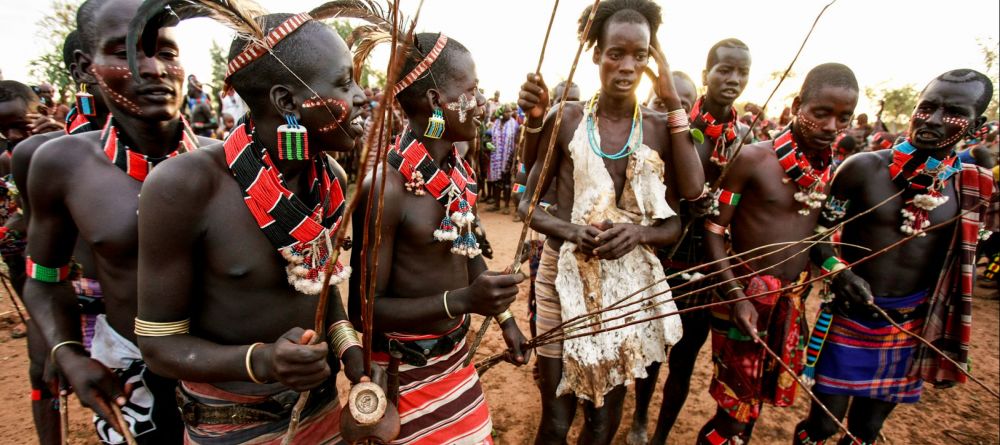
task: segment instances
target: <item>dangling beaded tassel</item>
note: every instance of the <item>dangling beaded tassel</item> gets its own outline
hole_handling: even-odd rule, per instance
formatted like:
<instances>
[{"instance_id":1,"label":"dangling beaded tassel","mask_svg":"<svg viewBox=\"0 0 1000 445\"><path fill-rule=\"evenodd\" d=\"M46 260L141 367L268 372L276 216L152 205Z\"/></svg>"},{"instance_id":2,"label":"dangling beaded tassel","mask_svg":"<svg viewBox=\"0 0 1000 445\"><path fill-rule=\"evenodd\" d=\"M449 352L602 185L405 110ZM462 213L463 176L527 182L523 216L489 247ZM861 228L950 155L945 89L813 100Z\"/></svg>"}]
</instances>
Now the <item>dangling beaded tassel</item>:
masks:
<instances>
[{"instance_id":1,"label":"dangling beaded tassel","mask_svg":"<svg viewBox=\"0 0 1000 445\"><path fill-rule=\"evenodd\" d=\"M481 254L481 249L476 237L473 232L470 224L467 228L467 232L465 238L465 254L470 258L474 258Z\"/></svg>"},{"instance_id":2,"label":"dangling beaded tassel","mask_svg":"<svg viewBox=\"0 0 1000 445\"><path fill-rule=\"evenodd\" d=\"M84 116L91 117L96 116L96 106L94 96L87 92L87 86L84 82L81 86L81 91L76 93L76 99L77 109L80 114Z\"/></svg>"},{"instance_id":3,"label":"dangling beaded tassel","mask_svg":"<svg viewBox=\"0 0 1000 445\"><path fill-rule=\"evenodd\" d=\"M446 213L441 222L438 229L432 233L436 241L455 241L459 236L458 230L446 211Z\"/></svg>"},{"instance_id":4,"label":"dangling beaded tassel","mask_svg":"<svg viewBox=\"0 0 1000 445\"><path fill-rule=\"evenodd\" d=\"M472 223L471 222L475 219L471 212L471 208L467 201L463 198L460 198L458 208L456 212L452 213L451 218L458 226L465 226Z\"/></svg>"},{"instance_id":5,"label":"dangling beaded tassel","mask_svg":"<svg viewBox=\"0 0 1000 445\"><path fill-rule=\"evenodd\" d=\"M286 114L286 125L279 126L277 130L278 146L278 157L282 160L305 160L309 159L308 139L308 133L305 127L300 125L295 116L291 114Z\"/></svg>"},{"instance_id":6,"label":"dangling beaded tassel","mask_svg":"<svg viewBox=\"0 0 1000 445\"><path fill-rule=\"evenodd\" d=\"M453 241L451 251L452 254L461 255L466 255L467 251L466 250L466 246L464 242L464 236L457 236Z\"/></svg>"},{"instance_id":7,"label":"dangling beaded tassel","mask_svg":"<svg viewBox=\"0 0 1000 445\"><path fill-rule=\"evenodd\" d=\"M433 115L428 119L427 126L424 136L433 139L440 139L442 136L445 129L445 121L441 107L435 107L433 111Z\"/></svg>"}]
</instances>

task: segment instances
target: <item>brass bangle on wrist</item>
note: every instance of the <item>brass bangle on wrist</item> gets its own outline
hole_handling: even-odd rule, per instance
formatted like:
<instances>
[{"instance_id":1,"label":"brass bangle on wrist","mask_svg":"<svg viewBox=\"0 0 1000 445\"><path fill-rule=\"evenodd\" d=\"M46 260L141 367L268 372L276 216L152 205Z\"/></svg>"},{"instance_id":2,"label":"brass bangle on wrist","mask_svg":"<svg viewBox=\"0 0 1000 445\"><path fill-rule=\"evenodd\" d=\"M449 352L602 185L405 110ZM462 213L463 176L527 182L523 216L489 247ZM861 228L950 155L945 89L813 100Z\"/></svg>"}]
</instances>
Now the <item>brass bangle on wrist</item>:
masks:
<instances>
[{"instance_id":1,"label":"brass bangle on wrist","mask_svg":"<svg viewBox=\"0 0 1000 445\"><path fill-rule=\"evenodd\" d=\"M449 319L453 319L455 318L450 311L447 298L449 293L449 291L445 291L443 294L442 299L445 312Z\"/></svg>"},{"instance_id":2,"label":"brass bangle on wrist","mask_svg":"<svg viewBox=\"0 0 1000 445\"><path fill-rule=\"evenodd\" d=\"M513 313L508 309L495 316L497 323L502 325L504 322L514 317Z\"/></svg>"},{"instance_id":3,"label":"brass bangle on wrist","mask_svg":"<svg viewBox=\"0 0 1000 445\"><path fill-rule=\"evenodd\" d=\"M737 290L743 291L744 289L743 287L738 284L734 283L733 282L733 286L726 290L724 294L726 298L732 293Z\"/></svg>"},{"instance_id":4,"label":"brass bangle on wrist","mask_svg":"<svg viewBox=\"0 0 1000 445\"><path fill-rule=\"evenodd\" d=\"M265 382L257 378L253 371L252 364L252 353L255 348L263 344L262 342L258 342L250 345L246 351L245 360L245 366L247 374L251 381L257 384L265 384Z\"/></svg>"},{"instance_id":5,"label":"brass bangle on wrist","mask_svg":"<svg viewBox=\"0 0 1000 445\"><path fill-rule=\"evenodd\" d=\"M355 330L350 322L346 320L341 320L332 324L328 331L328 336L332 350L336 353L338 358L342 358L345 352L352 347L360 347L361 343Z\"/></svg>"},{"instance_id":6,"label":"brass bangle on wrist","mask_svg":"<svg viewBox=\"0 0 1000 445\"><path fill-rule=\"evenodd\" d=\"M58 349L64 346L71 345L76 345L84 348L83 342L70 340L71 341L64 341L57 344L50 349L50 362L55 366L56 362L55 356Z\"/></svg>"}]
</instances>

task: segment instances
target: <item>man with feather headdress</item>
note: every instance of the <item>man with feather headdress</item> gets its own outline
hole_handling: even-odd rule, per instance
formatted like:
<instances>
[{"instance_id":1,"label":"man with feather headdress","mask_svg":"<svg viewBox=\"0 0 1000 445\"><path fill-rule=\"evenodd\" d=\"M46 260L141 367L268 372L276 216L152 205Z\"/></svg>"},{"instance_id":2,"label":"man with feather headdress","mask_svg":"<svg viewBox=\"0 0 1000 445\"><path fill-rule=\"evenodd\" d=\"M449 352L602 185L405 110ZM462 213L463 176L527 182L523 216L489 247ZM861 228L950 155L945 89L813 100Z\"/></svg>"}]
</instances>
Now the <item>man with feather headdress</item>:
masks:
<instances>
[{"instance_id":1,"label":"man with feather headdress","mask_svg":"<svg viewBox=\"0 0 1000 445\"><path fill-rule=\"evenodd\" d=\"M476 370L468 361L469 348L465 342L472 315L497 316L513 362L522 366L528 357L519 350L525 338L507 308L516 296L523 275L488 272L475 226L478 191L475 174L454 143L475 139L486 100L479 91L474 61L469 50L456 40L439 33L417 33L401 68L401 80L386 93L395 95L409 123L389 149L386 169L377 168L360 187L361 200L376 192L384 203L381 225L365 217L366 209L358 208L353 215L354 239L363 240L365 230L382 236L376 263L374 254L352 256L352 267L365 272L352 276L350 303L351 318L357 318L361 284L375 278L373 359L386 364L390 352L401 352L399 404L400 433L394 443L416 445L492 443L492 420ZM374 251L374 242L360 248L367 252Z\"/></svg>"},{"instance_id":2,"label":"man with feather headdress","mask_svg":"<svg viewBox=\"0 0 1000 445\"><path fill-rule=\"evenodd\" d=\"M359 121L365 96L355 79L350 51L336 31L318 21L344 10L345 2L324 5L306 14L266 14L250 2L146 0L128 38L148 50L147 40L174 10L180 18L210 16L239 32L231 47L226 83L244 99L249 109L225 141L175 159L158 169L145 186L140 203L139 313L139 345L151 368L180 380L176 398L185 423L187 442L209 444L276 444L293 431L296 443L330 443L339 441L341 408L334 379L342 359L347 377L354 383L364 378L361 348L333 286L328 310L320 316L327 328L320 332L311 330L317 295L321 293L327 269L333 271L331 286L346 278L351 271L334 262L339 246L332 245L345 210L346 174L326 153L351 150L362 131ZM310 391L296 429L292 429L293 404L301 391Z\"/></svg>"}]
</instances>

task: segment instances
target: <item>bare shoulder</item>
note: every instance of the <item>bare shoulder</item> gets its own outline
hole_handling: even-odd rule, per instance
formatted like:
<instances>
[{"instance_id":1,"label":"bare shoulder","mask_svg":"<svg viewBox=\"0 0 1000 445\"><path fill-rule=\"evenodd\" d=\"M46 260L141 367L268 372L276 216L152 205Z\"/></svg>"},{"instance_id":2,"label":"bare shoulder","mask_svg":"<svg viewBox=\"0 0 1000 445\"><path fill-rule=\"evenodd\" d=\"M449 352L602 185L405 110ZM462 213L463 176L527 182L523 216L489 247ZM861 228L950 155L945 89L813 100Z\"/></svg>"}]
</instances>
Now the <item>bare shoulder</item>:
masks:
<instances>
[{"instance_id":1,"label":"bare shoulder","mask_svg":"<svg viewBox=\"0 0 1000 445\"><path fill-rule=\"evenodd\" d=\"M47 141L38 147L30 157L32 170L39 169L53 175L64 175L76 170L88 160L96 158L100 150L100 132L95 131L74 135L68 135Z\"/></svg>"},{"instance_id":2,"label":"bare shoulder","mask_svg":"<svg viewBox=\"0 0 1000 445\"><path fill-rule=\"evenodd\" d=\"M394 168L392 168L387 165L377 165L365 178L362 182L360 192L365 199L374 189L376 192L382 188L383 177L385 184L384 195L386 200L396 199L403 194L405 181L401 173ZM356 207L361 210L364 205L360 205Z\"/></svg>"},{"instance_id":3,"label":"bare shoulder","mask_svg":"<svg viewBox=\"0 0 1000 445\"><path fill-rule=\"evenodd\" d=\"M773 141L768 140L749 145L745 145L740 149L738 154L733 161L737 166L758 166L762 163L772 160L777 161L777 157L774 153L773 146Z\"/></svg>"},{"instance_id":4,"label":"bare shoulder","mask_svg":"<svg viewBox=\"0 0 1000 445\"><path fill-rule=\"evenodd\" d=\"M561 132L565 132L566 128L571 128L575 129L575 125L582 119L584 112L585 104L581 101L567 101L564 106L562 121L560 127ZM551 108L545 119L545 126L554 126L556 120L558 116L558 111L560 106L557 102Z\"/></svg>"},{"instance_id":5,"label":"bare shoulder","mask_svg":"<svg viewBox=\"0 0 1000 445\"><path fill-rule=\"evenodd\" d=\"M862 152L849 157L844 162L838 169L838 176L843 175L862 179L871 177L871 174L888 167L892 157L891 150L886 149L872 152Z\"/></svg>"},{"instance_id":6,"label":"bare shoulder","mask_svg":"<svg viewBox=\"0 0 1000 445\"><path fill-rule=\"evenodd\" d=\"M66 134L59 132L50 132L33 136L23 141L16 146L12 153L13 163L15 166L28 163L33 155L42 145L55 139L67 136Z\"/></svg>"},{"instance_id":7,"label":"bare shoulder","mask_svg":"<svg viewBox=\"0 0 1000 445\"><path fill-rule=\"evenodd\" d=\"M203 145L200 149L188 152L162 162L152 171L144 183L142 189L143 196L148 194L158 199L163 199L174 202L183 202L188 206L206 202L208 197L215 192L220 179L230 176L229 170L226 166L224 150L221 141L209 140L211 145Z\"/></svg>"}]
</instances>

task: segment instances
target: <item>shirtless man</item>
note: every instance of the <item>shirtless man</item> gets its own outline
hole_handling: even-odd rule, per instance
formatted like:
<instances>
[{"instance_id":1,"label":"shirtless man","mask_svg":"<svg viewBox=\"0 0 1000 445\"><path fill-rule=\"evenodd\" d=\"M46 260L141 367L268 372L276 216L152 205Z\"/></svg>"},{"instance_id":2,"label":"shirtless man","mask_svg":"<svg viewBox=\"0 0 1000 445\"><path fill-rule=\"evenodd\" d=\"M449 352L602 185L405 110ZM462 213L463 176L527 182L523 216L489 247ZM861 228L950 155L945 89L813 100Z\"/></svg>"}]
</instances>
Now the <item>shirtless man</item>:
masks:
<instances>
[{"instance_id":1,"label":"shirtless man","mask_svg":"<svg viewBox=\"0 0 1000 445\"><path fill-rule=\"evenodd\" d=\"M868 210L902 190L903 194L843 227L842 242L876 251L913 233L923 234L878 257L832 278L833 301L825 305L819 318L828 320L827 330L817 328L812 337L818 340L818 360L807 363L816 379L814 392L838 419L846 417L850 433L866 444L874 444L886 419L898 403L917 403L925 380L939 387L965 381L965 375L911 337L899 333L868 305L878 305L903 326L928 338L959 363L967 364L971 313L972 275L975 269L975 245L993 187L992 173L983 168L956 160L956 144L987 121L983 114L994 91L989 78L974 70L961 69L946 72L930 82L918 98L905 140L890 149L858 154L844 162L834 179L821 224L829 228L846 218ZM820 444L838 432L838 426L814 403L808 418L796 427L795 444ZM870 253L865 250L843 246L839 258L831 245L814 247L813 262L826 270L838 270ZM925 226L938 224L971 209L967 216L940 229L924 231ZM932 167L938 170L936 180L927 174ZM851 443L846 434L838 443ZM911 200L930 203L918 207ZM914 220L904 216L903 211L915 216Z\"/></svg>"},{"instance_id":2,"label":"shirtless man","mask_svg":"<svg viewBox=\"0 0 1000 445\"><path fill-rule=\"evenodd\" d=\"M604 307L664 277L653 249L676 242L681 224L667 201L667 192L691 200L702 194L704 180L671 72L654 38L662 17L659 6L650 1L602 1L588 35L582 36L594 49L592 58L600 71L601 89L591 101L567 103L559 133L553 135L554 115L542 121L547 100L542 80L531 74L521 90L519 104L528 115L527 129L540 128L537 159L543 159L551 137L556 138L550 174L546 174L542 190L547 190L554 180L558 184L553 215L536 210L530 227L548 236L536 283L538 332L547 332L563 320L596 308L585 306L582 280L599 280L603 284L586 297ZM677 316L608 333L544 346L537 351L543 412L535 443L564 443L579 400L584 402L585 422L580 443L611 443L620 422L626 384L646 374L633 371L665 359L665 347L681 338L680 320ZM656 59L659 69L656 91L671 112L664 114L641 108L635 93L640 77L648 68L649 57ZM534 190L545 164L539 161L530 169L527 190ZM670 288L662 282L634 298L649 298ZM647 315L673 311L674 303L667 302L642 314ZM591 11L588 7L579 19L581 34ZM520 210L526 214L531 197L522 198Z\"/></svg>"},{"instance_id":3,"label":"shirtless man","mask_svg":"<svg viewBox=\"0 0 1000 445\"><path fill-rule=\"evenodd\" d=\"M738 114L733 105L747 85L751 63L751 57L747 45L736 38L727 38L716 43L710 48L701 79L707 90L688 110L692 127L702 132L705 140L696 144L707 184L714 184L736 149L741 138L746 138L750 129L738 121ZM685 330L682 339L670 349L668 365L669 373L663 389L663 396L655 432L649 444L664 444L687 398L691 378L698 353L708 336L710 315L707 311L695 311L680 315ZM683 203L680 207L681 220L691 227L672 258L667 251L660 251L666 274L671 274L704 264L704 213L711 208L714 197L706 197L694 204ZM654 389L660 367L657 362L648 371L651 378L642 380L636 387L637 406L629 439L642 444L646 426L646 409ZM696 307L710 302L714 292L708 291L689 295L676 301L678 308ZM680 277L670 282L672 286L680 285L688 280ZM695 280L698 275L688 276Z\"/></svg>"},{"instance_id":4,"label":"shirtless man","mask_svg":"<svg viewBox=\"0 0 1000 445\"><path fill-rule=\"evenodd\" d=\"M25 223L30 220L30 203L25 198L28 192L27 178L31 157L44 143L69 134L78 134L99 129L106 120L108 112L97 84L83 83L80 72L76 69L75 52L84 50L77 30L73 30L66 38L63 49L63 59L66 69L77 84L78 90L87 91L93 99L88 106L92 107L92 116L86 116L74 105L67 114L65 132L56 131L33 136L17 145L12 157L12 175L19 192L22 218ZM40 444L56 444L60 439L60 424L57 416L58 408L48 382L44 381L43 372L48 361L48 348L38 329L32 325L29 330L29 376L32 386L32 410ZM83 326L83 344L89 350L96 316L103 312L103 302L90 251L85 244L78 241L73 256L82 268L82 276L72 281L85 322ZM23 276L23 266L19 274Z\"/></svg>"},{"instance_id":5,"label":"shirtless man","mask_svg":"<svg viewBox=\"0 0 1000 445\"><path fill-rule=\"evenodd\" d=\"M474 366L461 366L469 351L465 341L472 314L498 317L513 362L523 365L528 357L519 349L525 339L509 311L505 311L517 294L523 275L504 275L488 271L472 229L477 198L476 180L468 163L460 157L453 143L475 138L485 100L479 92L474 60L466 47L442 34L420 33L402 69L403 80L392 89L410 123L388 153L388 168L371 174L360 189L362 201L385 181L383 200L384 208L380 227L375 225L375 218L365 219L366 209L360 206L353 216L354 242L363 243L366 226L369 231L369 243L356 251L374 253L374 238L381 234L377 273L371 254L352 255L350 314L360 327L361 287L375 274L374 339L375 361L385 364L390 348L403 353L400 381L399 411L402 427L396 443L490 443L492 422Z\"/></svg>"},{"instance_id":6,"label":"shirtless man","mask_svg":"<svg viewBox=\"0 0 1000 445\"><path fill-rule=\"evenodd\" d=\"M335 380L340 358L351 359L346 375L357 383L364 372L360 348L335 287L331 291L327 321L332 340L308 345L310 338L328 333L310 330L330 251L330 238L344 220L346 176L326 150L350 151L363 128L354 121L366 99L354 79L351 54L341 38L321 22L290 14L269 14L262 18L265 31L274 36L272 49L281 60L266 53L256 58L248 40L236 39L230 48L228 81L250 108L227 140L165 162L144 185L140 202L139 314L136 321L139 345L151 369L179 381L178 402L186 427L186 438L195 442L277 444L285 436L298 391L312 390L295 439L297 443L326 443L338 437L340 409ZM309 142L301 153L284 128L293 124L307 129ZM342 281L349 272L337 264L332 284ZM352 343L346 345L338 332L346 327Z\"/></svg>"},{"instance_id":7,"label":"shirtless man","mask_svg":"<svg viewBox=\"0 0 1000 445\"><path fill-rule=\"evenodd\" d=\"M179 114L183 69L178 62L178 48L170 30L163 30L157 39L155 56L139 58L140 74L134 78L129 72L125 57L125 35L139 3L135 0L88 0L78 10L77 23L85 50L76 53L77 66L85 82L100 84L110 111L109 126L102 131L63 137L43 145L33 156L27 177L32 214L28 245L28 281L25 287L25 301L42 330L58 368L84 404L97 412L97 432L105 443L123 442L110 404L122 406L131 432L144 443L175 443L181 440L181 421L173 402L175 382L148 372L135 345L134 324L136 305L138 239L136 214L139 190L147 172L159 161L209 141L196 139ZM98 319L90 357L82 347L79 309L75 293L68 280L73 276L72 256L78 236L93 252L97 276L104 290L108 314Z\"/></svg>"},{"instance_id":8,"label":"shirtless man","mask_svg":"<svg viewBox=\"0 0 1000 445\"><path fill-rule=\"evenodd\" d=\"M858 98L858 84L852 71L843 64L827 63L813 68L807 75L797 97L792 101L792 124L780 130L775 139L743 148L722 182L719 215L709 217L705 224L707 260L714 261L728 256L725 239L726 228L731 225L732 252L744 252L768 244L801 240L813 233L826 192L832 160L831 145L837 135L849 126ZM765 401L777 406L790 406L795 400L796 383L779 364L770 359L758 342L764 341L796 372L802 367L801 317L803 288L797 287L777 292L801 279L808 266L808 256L801 247L795 246L719 274L719 279L730 282L721 286L716 298L729 300L753 296L758 298L712 308L711 326L713 361L716 369L709 392L718 404L717 412L699 432L698 444L727 444L748 440ZM721 261L717 267L721 270L729 267L731 261ZM738 276L747 278L731 281Z\"/></svg>"},{"instance_id":9,"label":"shirtless man","mask_svg":"<svg viewBox=\"0 0 1000 445\"><path fill-rule=\"evenodd\" d=\"M0 155L0 171L3 177L0 181L0 223L3 233L0 237L0 249L14 292L19 296L23 296L25 235L27 228L27 217L22 200L15 199L17 187L9 174L13 168L12 152L32 143L36 140L49 140L64 134L61 125L43 113L38 113L41 104L30 88L17 81L0 81L0 133L7 142L7 146ZM31 385L31 401L33 417L40 444L56 444L60 438L57 412L58 406L43 376L44 367L48 350L46 344L33 320L29 318L27 326L20 325L11 330L11 336L16 339L27 334L29 357L29 378Z\"/></svg>"},{"instance_id":10,"label":"shirtless man","mask_svg":"<svg viewBox=\"0 0 1000 445\"><path fill-rule=\"evenodd\" d=\"M0 224L4 233L0 237L0 252L10 272L11 284L18 295L23 295L24 275L24 234L26 230L26 221L20 213L19 204L14 198L15 193L9 193L15 188L13 182L9 181L12 170L12 155L14 148L33 136L54 133L58 134L63 128L63 124L48 116L45 107L28 86L13 80L0 81L0 161Z\"/></svg>"},{"instance_id":11,"label":"shirtless man","mask_svg":"<svg viewBox=\"0 0 1000 445\"><path fill-rule=\"evenodd\" d=\"M529 236L528 245L524 247L530 271L529 284L528 304L529 326L532 336L537 335L536 326L536 304L535 281L543 247L545 242L545 236L533 231ZM527 174L528 169L537 161L537 133L530 135L524 134L525 138L533 137L529 154L527 145L522 144L522 151L512 197L518 204L523 198L526 190ZM559 103L565 94L567 102L575 102L580 100L580 87L574 83L567 88L566 81L561 81L553 90L553 103ZM556 186L550 186L547 195L539 202L544 206L550 205L555 199L554 191ZM518 222L523 221L519 212L515 212L514 221Z\"/></svg>"}]
</instances>

